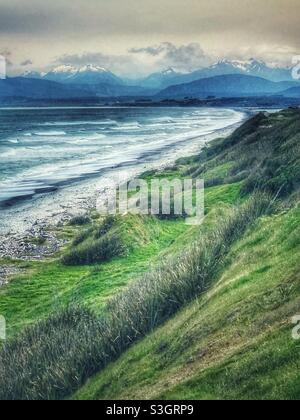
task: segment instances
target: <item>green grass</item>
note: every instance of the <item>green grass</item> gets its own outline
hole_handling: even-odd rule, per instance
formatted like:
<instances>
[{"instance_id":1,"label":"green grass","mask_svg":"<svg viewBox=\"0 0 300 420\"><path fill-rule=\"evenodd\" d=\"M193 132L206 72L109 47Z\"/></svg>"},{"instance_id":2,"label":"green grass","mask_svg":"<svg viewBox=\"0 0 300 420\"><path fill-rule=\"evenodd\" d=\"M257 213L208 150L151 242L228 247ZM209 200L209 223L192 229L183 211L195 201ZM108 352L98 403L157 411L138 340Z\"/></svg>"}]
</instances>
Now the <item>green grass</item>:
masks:
<instances>
[{"instance_id":1,"label":"green grass","mask_svg":"<svg viewBox=\"0 0 300 420\"><path fill-rule=\"evenodd\" d=\"M241 183L235 183L237 184L223 185L209 188L205 190L205 208L206 212L208 212L218 205L222 204L231 205L244 201L241 197L240 194L241 187Z\"/></svg>"},{"instance_id":2,"label":"green grass","mask_svg":"<svg viewBox=\"0 0 300 420\"><path fill-rule=\"evenodd\" d=\"M223 178L223 179L229 176L230 172L230 171L234 165L234 163L232 162L227 162L220 165L217 165L205 171L204 176L205 179L219 178Z\"/></svg>"},{"instance_id":3,"label":"green grass","mask_svg":"<svg viewBox=\"0 0 300 420\"><path fill-rule=\"evenodd\" d=\"M23 267L26 272L13 278L8 285L0 289L0 312L7 318L8 336L12 336L25 327L41 319L73 302L86 304L97 312L101 310L106 301L122 288L148 270L152 266L157 265L166 254L178 251L182 246L190 244L191 240L197 235L197 229L186 225L183 219L171 220L160 220L150 217L129 216L124 219L119 220L118 225L122 230L125 243L135 244L126 257L117 257L112 261L86 266L66 266L60 262L60 255L54 261L30 262L14 262L8 260L4 263ZM212 228L216 220L223 214L222 209L238 201L239 185L229 185L227 186L215 187L207 190L206 195L207 212L211 212L201 229ZM61 232L61 236L70 240L70 244L67 249L72 248L74 238L78 240L78 236L82 236L82 232L87 232L87 238L96 230L93 226L79 231L67 226Z\"/></svg>"},{"instance_id":4,"label":"green grass","mask_svg":"<svg viewBox=\"0 0 300 420\"><path fill-rule=\"evenodd\" d=\"M299 398L299 351L300 343L291 339L292 328L291 317L300 311L299 300L300 285L299 270L300 247L299 208L273 217L265 217L240 241L235 245L227 259L226 266L214 287L193 304L182 311L164 326L132 348L115 363L87 383L74 397L80 399L224 399L270 398L287 399Z\"/></svg>"},{"instance_id":5,"label":"green grass","mask_svg":"<svg viewBox=\"0 0 300 420\"><path fill-rule=\"evenodd\" d=\"M299 142L300 128L299 110L288 110L267 117L262 113L250 120L228 138L216 140L198 156L180 159L174 167L161 172L143 174L146 180L166 178L170 180L193 175L206 179L208 187L205 192L205 221L201 227L189 227L183 220L135 216L127 216L104 224L95 212L84 221L80 219L58 229L60 237L69 240L68 246L50 260L40 262L0 261L22 268L24 273L17 276L6 286L0 289L0 313L6 317L10 341L3 356L2 378L9 386L3 388L2 395L31 395L51 398L74 393L80 384L98 371L72 398L81 399L296 399L300 397L297 353L300 344L291 339L291 317L300 312L299 243ZM77 262L77 267L63 265L60 258L83 250L89 252L102 237L116 233L126 248L126 255L111 255L108 262L102 258ZM276 201L276 213L255 220L261 213L236 213L235 223L231 216L234 205L247 207L245 201L253 199L256 190L268 192L284 201ZM107 324L111 332L118 328L118 339L103 350L103 343L110 343ZM49 381L39 375L50 358L53 362L47 373ZM78 341L80 329L84 332L84 340ZM108 340L103 342L99 329ZM141 340L128 350L124 351L137 340ZM199 254L199 243L205 251ZM59 384L59 392L53 384ZM31 353L32 343L36 349Z\"/></svg>"},{"instance_id":6,"label":"green grass","mask_svg":"<svg viewBox=\"0 0 300 420\"><path fill-rule=\"evenodd\" d=\"M43 322L39 322L35 327L26 331L18 338L8 343L0 354L0 398L5 399L59 399L67 396L81 385L85 380L122 354L125 350L172 316L193 298L209 288L217 273L224 263L224 258L231 246L267 208L269 201L265 196L258 195L248 200L244 205L233 210L214 230L211 234L196 240L192 246L182 252L180 256L170 259L164 264L130 285L110 301L102 315L98 318L92 314L83 310L63 309ZM77 328L81 322L84 328ZM63 330L69 330L68 335Z\"/></svg>"},{"instance_id":7,"label":"green grass","mask_svg":"<svg viewBox=\"0 0 300 420\"><path fill-rule=\"evenodd\" d=\"M300 391L299 364L299 343L291 340L291 327L277 328L273 333L263 335L256 342L241 349L218 365L208 369L202 374L162 395L162 398L177 400L182 398L192 400L206 399L233 400L299 400Z\"/></svg>"},{"instance_id":8,"label":"green grass","mask_svg":"<svg viewBox=\"0 0 300 420\"><path fill-rule=\"evenodd\" d=\"M66 267L58 260L46 262L29 262L25 264L26 273L18 276L10 281L8 285L0 289L0 313L6 317L9 337L13 335L26 326L48 316L51 313L73 302L79 302L88 304L97 311L101 310L108 298L112 296L121 288L149 269L149 266L157 264L160 260L160 254L165 252L179 236L192 229L182 221L168 222L170 221L159 222L153 218L147 218L144 223L138 223L139 218L129 218L122 222L125 232L128 231L132 235L131 227L135 223L135 232L139 234L140 246L134 248L127 257L120 257L100 265L86 266ZM24 262L16 265L24 266Z\"/></svg>"}]
</instances>

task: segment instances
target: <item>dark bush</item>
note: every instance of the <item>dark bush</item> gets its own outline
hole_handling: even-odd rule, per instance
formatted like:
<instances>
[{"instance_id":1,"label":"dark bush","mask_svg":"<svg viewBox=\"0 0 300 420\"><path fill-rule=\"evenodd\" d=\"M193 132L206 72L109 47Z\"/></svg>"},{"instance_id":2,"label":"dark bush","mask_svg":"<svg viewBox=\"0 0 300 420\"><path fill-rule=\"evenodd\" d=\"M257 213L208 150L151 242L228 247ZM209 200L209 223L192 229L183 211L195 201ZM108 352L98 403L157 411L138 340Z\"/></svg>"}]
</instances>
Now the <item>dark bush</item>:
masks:
<instances>
[{"instance_id":1,"label":"dark bush","mask_svg":"<svg viewBox=\"0 0 300 420\"><path fill-rule=\"evenodd\" d=\"M94 264L107 261L111 259L116 256L120 256L124 254L126 249L120 236L116 234L107 234L102 237L96 240L92 238L86 241L75 247L63 256L62 259L63 264L70 266L83 265Z\"/></svg>"},{"instance_id":2,"label":"dark bush","mask_svg":"<svg viewBox=\"0 0 300 420\"><path fill-rule=\"evenodd\" d=\"M79 215L74 217L69 221L69 225L72 226L82 226L87 224L91 222L91 219L86 215Z\"/></svg>"},{"instance_id":3,"label":"dark bush","mask_svg":"<svg viewBox=\"0 0 300 420\"><path fill-rule=\"evenodd\" d=\"M94 236L96 240L100 238L109 232L115 224L116 223L116 219L115 216L110 216L107 216L102 223L98 228L96 228Z\"/></svg>"},{"instance_id":4,"label":"dark bush","mask_svg":"<svg viewBox=\"0 0 300 420\"><path fill-rule=\"evenodd\" d=\"M212 178L205 180L205 187L207 188L217 186L224 184L224 178L218 177L214 177L216 178Z\"/></svg>"},{"instance_id":5,"label":"dark bush","mask_svg":"<svg viewBox=\"0 0 300 420\"><path fill-rule=\"evenodd\" d=\"M94 227L90 227L89 229L86 229L81 232L74 238L73 242L73 246L77 246L83 242L94 234Z\"/></svg>"}]
</instances>

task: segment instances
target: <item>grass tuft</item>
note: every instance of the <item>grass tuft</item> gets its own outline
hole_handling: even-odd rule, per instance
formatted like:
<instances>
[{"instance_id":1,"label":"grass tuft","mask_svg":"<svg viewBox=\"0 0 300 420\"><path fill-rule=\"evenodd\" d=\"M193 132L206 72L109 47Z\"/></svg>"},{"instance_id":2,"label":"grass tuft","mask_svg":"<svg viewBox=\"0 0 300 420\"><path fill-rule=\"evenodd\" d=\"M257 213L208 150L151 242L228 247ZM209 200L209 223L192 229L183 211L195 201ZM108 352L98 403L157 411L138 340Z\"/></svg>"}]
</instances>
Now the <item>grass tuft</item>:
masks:
<instances>
[{"instance_id":1,"label":"grass tuft","mask_svg":"<svg viewBox=\"0 0 300 420\"><path fill-rule=\"evenodd\" d=\"M91 221L91 220L88 216L84 215L79 215L74 217L69 221L69 225L72 226L83 226L90 223Z\"/></svg>"},{"instance_id":2,"label":"grass tuft","mask_svg":"<svg viewBox=\"0 0 300 420\"><path fill-rule=\"evenodd\" d=\"M124 255L126 254L126 248L120 236L116 233L112 234L109 233L96 240L92 238L87 239L87 240L75 247L74 247L62 257L63 264L69 266L84 265L97 264L103 262L109 261L114 257Z\"/></svg>"}]
</instances>

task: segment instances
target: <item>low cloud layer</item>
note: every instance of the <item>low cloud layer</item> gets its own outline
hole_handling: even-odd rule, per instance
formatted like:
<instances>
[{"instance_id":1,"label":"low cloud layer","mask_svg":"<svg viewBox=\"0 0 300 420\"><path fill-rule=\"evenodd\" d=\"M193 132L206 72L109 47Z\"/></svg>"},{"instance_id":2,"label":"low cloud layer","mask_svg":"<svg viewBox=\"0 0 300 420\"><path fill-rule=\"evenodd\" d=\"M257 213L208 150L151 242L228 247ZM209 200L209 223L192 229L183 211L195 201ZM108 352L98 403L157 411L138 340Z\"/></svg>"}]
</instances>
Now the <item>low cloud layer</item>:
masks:
<instances>
[{"instance_id":1,"label":"low cloud layer","mask_svg":"<svg viewBox=\"0 0 300 420\"><path fill-rule=\"evenodd\" d=\"M86 52L82 54L66 54L59 57L54 60L54 65L61 64L80 66L84 65L89 64L97 65L105 68L117 74L128 76L133 75L139 76L139 72L141 76L148 70L147 66L141 62L137 61L135 57L131 57L130 55L114 55L104 54L100 52L92 53L94 52Z\"/></svg>"},{"instance_id":2,"label":"low cloud layer","mask_svg":"<svg viewBox=\"0 0 300 420\"><path fill-rule=\"evenodd\" d=\"M188 72L210 64L211 59L206 56L200 45L196 43L192 43L185 45L177 46L169 42L165 42L157 45L141 48L131 48L126 55L114 55L104 54L100 52L95 53L91 52L86 52L82 54L65 54L55 59L55 64L63 64L79 66L87 64L87 63L97 65L109 69L117 74L134 75L137 77L152 71L161 70L171 67L179 71Z\"/></svg>"},{"instance_id":3,"label":"low cloud layer","mask_svg":"<svg viewBox=\"0 0 300 420\"><path fill-rule=\"evenodd\" d=\"M212 58L206 55L201 47L198 43L191 43L184 45L177 46L169 42L164 42L159 45L142 48L134 48L129 50L130 53L137 54L145 54L157 58L157 64L163 68L172 67L180 71L191 71L208 65L212 62Z\"/></svg>"},{"instance_id":4,"label":"low cloud layer","mask_svg":"<svg viewBox=\"0 0 300 420\"><path fill-rule=\"evenodd\" d=\"M33 65L33 62L29 59L23 61L19 64L24 67Z\"/></svg>"}]
</instances>

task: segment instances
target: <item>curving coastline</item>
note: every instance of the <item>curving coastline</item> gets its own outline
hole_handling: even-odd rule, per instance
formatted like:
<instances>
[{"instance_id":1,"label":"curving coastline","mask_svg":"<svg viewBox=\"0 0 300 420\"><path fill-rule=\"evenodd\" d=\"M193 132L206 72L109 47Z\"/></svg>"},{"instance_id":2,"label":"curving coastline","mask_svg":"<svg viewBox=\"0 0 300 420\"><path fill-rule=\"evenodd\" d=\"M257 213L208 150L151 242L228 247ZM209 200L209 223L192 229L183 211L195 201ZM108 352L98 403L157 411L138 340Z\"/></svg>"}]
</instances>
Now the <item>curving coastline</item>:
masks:
<instances>
[{"instance_id":1,"label":"curving coastline","mask_svg":"<svg viewBox=\"0 0 300 420\"><path fill-rule=\"evenodd\" d=\"M0 226L0 258L34 259L39 260L56 252L64 243L55 233L55 229L66 223L75 215L85 213L93 210L96 204L97 194L111 194L105 185L105 178L120 179L125 181L133 178L149 170L161 170L175 163L178 158L199 153L203 146L218 137L225 137L231 134L238 126L242 124L249 114L240 110L234 111L237 118L232 122L224 122L225 128L217 127L211 134L199 135L187 134L184 139L170 144L166 143L159 149L159 153L146 150L140 154L139 159L131 161L126 160L109 168L105 168L82 177L69 185L63 182L50 192L42 192L17 199L8 200L9 206L1 209L2 220ZM44 238L47 245L35 243L37 238Z\"/></svg>"}]
</instances>

